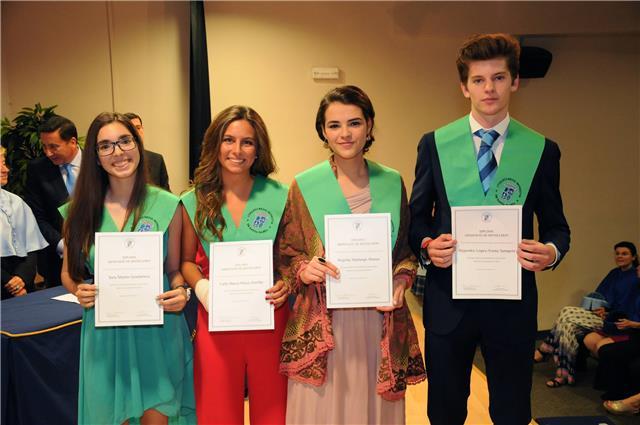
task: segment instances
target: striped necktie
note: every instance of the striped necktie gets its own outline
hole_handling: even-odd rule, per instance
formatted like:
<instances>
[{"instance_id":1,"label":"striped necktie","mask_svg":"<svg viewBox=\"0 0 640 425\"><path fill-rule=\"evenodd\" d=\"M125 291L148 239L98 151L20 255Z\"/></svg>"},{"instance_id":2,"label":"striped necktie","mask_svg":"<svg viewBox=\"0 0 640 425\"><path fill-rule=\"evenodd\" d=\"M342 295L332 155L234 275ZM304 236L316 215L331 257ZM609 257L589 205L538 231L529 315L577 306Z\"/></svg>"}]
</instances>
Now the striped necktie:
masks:
<instances>
[{"instance_id":1,"label":"striped necktie","mask_svg":"<svg viewBox=\"0 0 640 425\"><path fill-rule=\"evenodd\" d=\"M65 185L70 196L73 192L73 191L75 183L75 176L73 172L73 165L69 163L67 163L62 166L62 167L65 171L66 175L67 179L66 177Z\"/></svg>"},{"instance_id":2,"label":"striped necktie","mask_svg":"<svg viewBox=\"0 0 640 425\"><path fill-rule=\"evenodd\" d=\"M491 148L493 144L499 136L499 133L494 130L485 131L484 129L480 129L473 133L481 139L481 144L477 156L477 160L480 178L485 196L490 186L492 179L496 173L497 169L497 162L494 156Z\"/></svg>"}]
</instances>

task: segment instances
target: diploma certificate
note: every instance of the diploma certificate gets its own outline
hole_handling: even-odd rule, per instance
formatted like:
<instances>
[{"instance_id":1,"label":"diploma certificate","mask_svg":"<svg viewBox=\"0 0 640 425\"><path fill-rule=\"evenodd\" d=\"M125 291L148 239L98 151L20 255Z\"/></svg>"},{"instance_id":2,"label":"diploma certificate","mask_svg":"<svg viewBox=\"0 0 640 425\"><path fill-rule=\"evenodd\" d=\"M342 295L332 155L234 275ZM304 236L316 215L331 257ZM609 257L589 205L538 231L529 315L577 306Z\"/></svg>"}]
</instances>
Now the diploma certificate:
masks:
<instances>
[{"instance_id":1,"label":"diploma certificate","mask_svg":"<svg viewBox=\"0 0 640 425\"><path fill-rule=\"evenodd\" d=\"M391 220L389 213L359 214L325 215L325 258L340 269L340 279L326 277L327 308L351 308L389 306L393 305L393 290L391 248Z\"/></svg>"},{"instance_id":2,"label":"diploma certificate","mask_svg":"<svg viewBox=\"0 0 640 425\"><path fill-rule=\"evenodd\" d=\"M216 242L210 244L210 275L211 287L209 293L209 331L226 331L274 329L274 307L265 297L265 291L273 286L273 242L269 240L226 242Z\"/></svg>"},{"instance_id":3,"label":"diploma certificate","mask_svg":"<svg viewBox=\"0 0 640 425\"><path fill-rule=\"evenodd\" d=\"M96 232L95 237L95 258L94 263L95 281L99 286L95 307L95 327L116 326L155 325L164 323L163 310L155 298L163 292L163 232Z\"/></svg>"},{"instance_id":4,"label":"diploma certificate","mask_svg":"<svg viewBox=\"0 0 640 425\"><path fill-rule=\"evenodd\" d=\"M522 205L511 206L488 206L452 207L452 235L457 241L452 267L452 298L457 299L504 299L517 300L521 299L521 266L517 258L517 248L521 240L522 220Z\"/></svg>"}]
</instances>

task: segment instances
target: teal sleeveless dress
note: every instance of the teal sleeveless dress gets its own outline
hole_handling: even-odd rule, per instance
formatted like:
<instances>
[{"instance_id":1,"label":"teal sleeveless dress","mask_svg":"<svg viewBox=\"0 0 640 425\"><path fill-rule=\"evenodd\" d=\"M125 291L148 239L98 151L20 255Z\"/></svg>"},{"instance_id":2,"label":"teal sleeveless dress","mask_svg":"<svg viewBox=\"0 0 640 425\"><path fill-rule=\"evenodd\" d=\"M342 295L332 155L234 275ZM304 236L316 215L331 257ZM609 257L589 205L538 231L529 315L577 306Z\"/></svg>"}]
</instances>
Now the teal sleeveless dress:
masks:
<instances>
[{"instance_id":1,"label":"teal sleeveless dress","mask_svg":"<svg viewBox=\"0 0 640 425\"><path fill-rule=\"evenodd\" d=\"M138 422L144 411L152 408L169 417L169 424L196 424L193 386L193 358L192 345L186 322L182 313L165 313L163 325L95 328L95 308L84 309L81 333L79 379L78 424L121 424L128 419L132 425ZM178 205L178 198L168 192L148 186L144 209L135 231L164 231L163 250L166 259L169 224ZM115 232L119 231L105 207L99 232ZM93 246L86 264L92 274L94 264L94 248ZM164 279L164 291L171 289L166 273ZM123 229L130 229L132 216Z\"/></svg>"}]
</instances>

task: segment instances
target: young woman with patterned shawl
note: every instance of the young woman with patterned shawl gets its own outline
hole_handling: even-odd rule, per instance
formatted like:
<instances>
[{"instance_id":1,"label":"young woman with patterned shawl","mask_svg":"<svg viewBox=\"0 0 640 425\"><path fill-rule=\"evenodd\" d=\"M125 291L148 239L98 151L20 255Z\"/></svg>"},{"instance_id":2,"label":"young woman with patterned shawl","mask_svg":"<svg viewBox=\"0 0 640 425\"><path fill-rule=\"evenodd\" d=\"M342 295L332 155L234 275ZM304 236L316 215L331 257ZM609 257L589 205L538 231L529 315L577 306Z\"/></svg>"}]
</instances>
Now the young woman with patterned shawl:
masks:
<instances>
[{"instance_id":1,"label":"young woman with patterned shawl","mask_svg":"<svg viewBox=\"0 0 640 425\"><path fill-rule=\"evenodd\" d=\"M296 176L291 186L281 225L280 245L281 275L295 297L295 304L289 318L282 344L280 371L289 377L287 409L287 423L404 423L404 396L407 384L415 384L425 379L424 367L413 322L404 300L404 292L415 279L416 263L408 245L409 216L405 187L398 172L363 158L373 142L374 109L368 97L358 86L344 86L332 90L322 99L316 118L316 129L321 139L332 152L331 158ZM339 270L324 257L324 229L323 218L325 214L391 212L392 224L393 307L326 309L325 276L339 277Z\"/></svg>"}]
</instances>

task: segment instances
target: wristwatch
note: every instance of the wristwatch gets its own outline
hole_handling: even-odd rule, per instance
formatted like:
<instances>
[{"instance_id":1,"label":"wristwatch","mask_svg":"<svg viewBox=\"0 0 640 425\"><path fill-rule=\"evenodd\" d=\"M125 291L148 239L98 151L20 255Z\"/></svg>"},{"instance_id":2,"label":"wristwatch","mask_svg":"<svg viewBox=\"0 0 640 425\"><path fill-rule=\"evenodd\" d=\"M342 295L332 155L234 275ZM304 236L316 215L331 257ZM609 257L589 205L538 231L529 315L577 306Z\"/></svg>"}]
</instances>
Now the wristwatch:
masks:
<instances>
[{"instance_id":1,"label":"wristwatch","mask_svg":"<svg viewBox=\"0 0 640 425\"><path fill-rule=\"evenodd\" d=\"M187 297L186 298L187 303L190 300L192 291L191 287L187 284L185 283L181 285L174 288L175 289L181 287L185 289Z\"/></svg>"}]
</instances>

